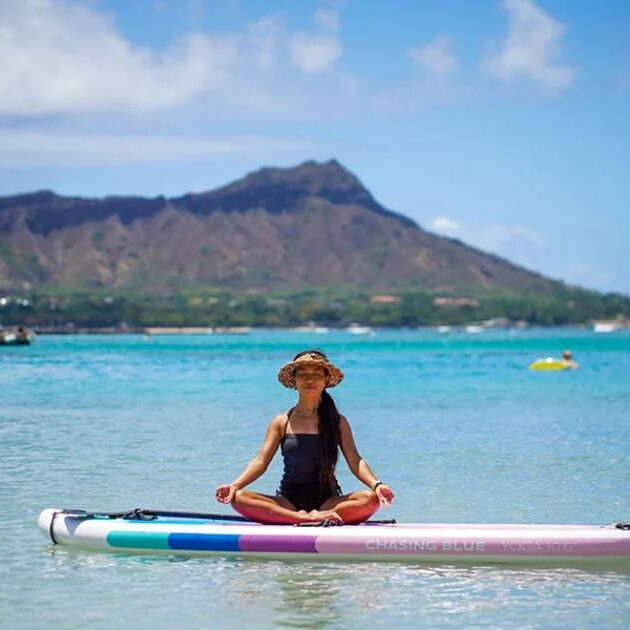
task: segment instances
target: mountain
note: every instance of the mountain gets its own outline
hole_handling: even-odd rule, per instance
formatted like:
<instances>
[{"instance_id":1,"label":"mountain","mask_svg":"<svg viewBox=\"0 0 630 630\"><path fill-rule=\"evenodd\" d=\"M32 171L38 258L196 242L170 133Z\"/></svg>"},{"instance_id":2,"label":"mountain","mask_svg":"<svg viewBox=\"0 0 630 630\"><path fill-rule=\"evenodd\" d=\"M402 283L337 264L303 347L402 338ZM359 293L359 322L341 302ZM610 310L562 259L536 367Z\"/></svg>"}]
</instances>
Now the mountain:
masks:
<instances>
[{"instance_id":1,"label":"mountain","mask_svg":"<svg viewBox=\"0 0 630 630\"><path fill-rule=\"evenodd\" d=\"M410 288L456 292L501 289L550 294L563 285L490 254L423 230L413 220L382 207L359 180L336 160L320 163L309 161L292 168L264 168L221 188L174 198L109 197L98 199L63 197L49 190L0 198L0 289L61 287L66 288L124 287L149 292L201 285L223 286L238 289L270 289L312 286L347 286L376 291Z\"/></svg>"}]
</instances>

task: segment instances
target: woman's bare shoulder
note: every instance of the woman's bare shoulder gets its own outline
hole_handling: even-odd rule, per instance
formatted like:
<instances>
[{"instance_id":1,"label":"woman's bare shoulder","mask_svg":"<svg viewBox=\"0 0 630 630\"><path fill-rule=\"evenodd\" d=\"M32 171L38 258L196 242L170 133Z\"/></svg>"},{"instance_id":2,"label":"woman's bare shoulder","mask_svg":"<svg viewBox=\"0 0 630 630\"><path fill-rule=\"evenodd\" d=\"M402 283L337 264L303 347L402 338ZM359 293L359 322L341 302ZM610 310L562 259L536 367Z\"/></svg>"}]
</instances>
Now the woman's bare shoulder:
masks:
<instances>
[{"instance_id":1,"label":"woman's bare shoulder","mask_svg":"<svg viewBox=\"0 0 630 630\"><path fill-rule=\"evenodd\" d=\"M275 429L283 430L286 423L288 419L288 415L286 411L282 413L278 414L273 417L270 422L269 427Z\"/></svg>"}]
</instances>

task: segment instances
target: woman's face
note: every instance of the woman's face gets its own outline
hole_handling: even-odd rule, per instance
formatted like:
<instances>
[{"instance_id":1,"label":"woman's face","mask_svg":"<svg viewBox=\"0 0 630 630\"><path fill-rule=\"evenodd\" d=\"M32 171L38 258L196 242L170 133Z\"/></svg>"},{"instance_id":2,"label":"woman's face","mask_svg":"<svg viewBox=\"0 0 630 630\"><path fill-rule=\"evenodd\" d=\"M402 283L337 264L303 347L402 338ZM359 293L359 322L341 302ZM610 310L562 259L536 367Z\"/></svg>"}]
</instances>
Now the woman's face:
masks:
<instances>
[{"instance_id":1,"label":"woman's face","mask_svg":"<svg viewBox=\"0 0 630 630\"><path fill-rule=\"evenodd\" d=\"M295 374L296 389L300 392L312 394L316 393L321 394L326 385L327 375L325 368L314 365L302 366L297 368Z\"/></svg>"}]
</instances>

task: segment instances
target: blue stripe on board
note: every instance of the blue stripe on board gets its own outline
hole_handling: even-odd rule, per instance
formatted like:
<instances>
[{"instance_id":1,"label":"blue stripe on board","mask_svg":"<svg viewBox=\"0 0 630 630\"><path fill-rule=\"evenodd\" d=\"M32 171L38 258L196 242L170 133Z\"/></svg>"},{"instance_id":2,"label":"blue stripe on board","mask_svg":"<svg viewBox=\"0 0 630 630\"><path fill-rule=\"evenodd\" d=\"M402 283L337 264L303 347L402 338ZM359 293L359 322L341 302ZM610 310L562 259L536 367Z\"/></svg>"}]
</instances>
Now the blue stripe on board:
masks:
<instances>
[{"instance_id":1,"label":"blue stripe on board","mask_svg":"<svg viewBox=\"0 0 630 630\"><path fill-rule=\"evenodd\" d=\"M238 544L240 536L235 534L202 534L174 533L169 535L168 540L170 549L191 550L222 551L240 551Z\"/></svg>"}]
</instances>

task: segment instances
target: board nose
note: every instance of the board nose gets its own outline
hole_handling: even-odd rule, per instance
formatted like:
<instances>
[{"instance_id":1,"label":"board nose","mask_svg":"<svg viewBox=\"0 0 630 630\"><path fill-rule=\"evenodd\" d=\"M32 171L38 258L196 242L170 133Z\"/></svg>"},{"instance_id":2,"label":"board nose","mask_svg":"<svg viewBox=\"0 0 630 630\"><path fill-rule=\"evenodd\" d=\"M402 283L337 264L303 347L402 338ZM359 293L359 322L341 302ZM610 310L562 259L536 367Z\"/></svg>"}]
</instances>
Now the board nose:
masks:
<instances>
[{"instance_id":1,"label":"board nose","mask_svg":"<svg viewBox=\"0 0 630 630\"><path fill-rule=\"evenodd\" d=\"M51 530L53 523L55 515L61 511L60 509L48 508L43 510L40 514L38 518L38 525L40 530L44 536L52 542L56 543L53 537Z\"/></svg>"}]
</instances>

